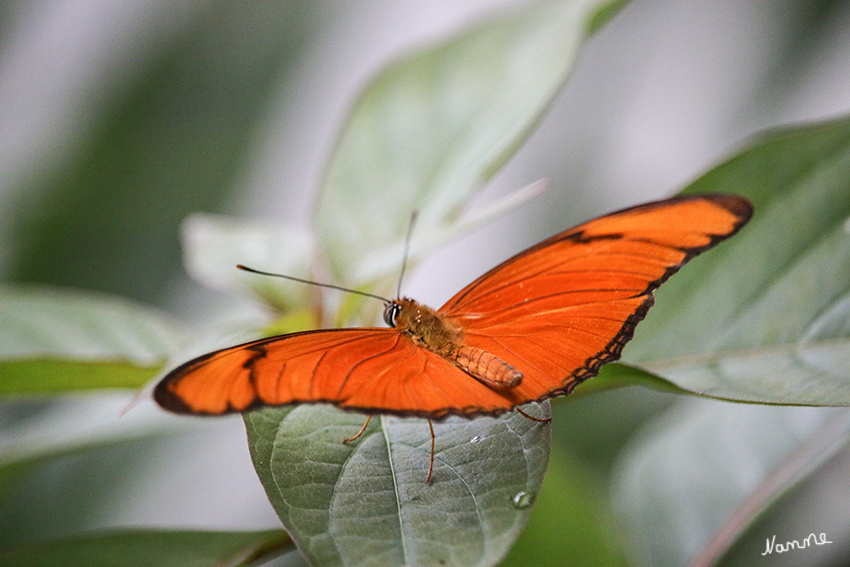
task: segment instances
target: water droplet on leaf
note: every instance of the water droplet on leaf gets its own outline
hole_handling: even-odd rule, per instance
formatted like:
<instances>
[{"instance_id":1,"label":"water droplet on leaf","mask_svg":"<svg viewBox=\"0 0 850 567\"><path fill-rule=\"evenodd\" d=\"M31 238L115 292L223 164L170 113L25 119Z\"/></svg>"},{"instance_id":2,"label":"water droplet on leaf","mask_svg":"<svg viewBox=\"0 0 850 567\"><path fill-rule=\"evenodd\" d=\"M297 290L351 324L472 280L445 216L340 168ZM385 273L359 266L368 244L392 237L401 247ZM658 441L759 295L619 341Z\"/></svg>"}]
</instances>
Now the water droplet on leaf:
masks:
<instances>
[{"instance_id":1,"label":"water droplet on leaf","mask_svg":"<svg viewBox=\"0 0 850 567\"><path fill-rule=\"evenodd\" d=\"M513 506L517 509L525 509L529 507L534 501L535 496L534 493L529 493L525 491L520 491L512 498L512 502Z\"/></svg>"}]
</instances>

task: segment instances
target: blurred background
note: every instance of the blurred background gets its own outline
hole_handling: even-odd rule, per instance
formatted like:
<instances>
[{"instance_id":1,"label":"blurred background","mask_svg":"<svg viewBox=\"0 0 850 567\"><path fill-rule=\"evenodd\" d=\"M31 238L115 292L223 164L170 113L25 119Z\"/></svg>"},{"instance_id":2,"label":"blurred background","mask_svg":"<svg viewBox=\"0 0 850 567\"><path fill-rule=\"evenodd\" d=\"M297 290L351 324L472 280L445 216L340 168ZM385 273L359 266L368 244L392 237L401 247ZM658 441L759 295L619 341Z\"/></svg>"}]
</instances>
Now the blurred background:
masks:
<instances>
[{"instance_id":1,"label":"blurred background","mask_svg":"<svg viewBox=\"0 0 850 567\"><path fill-rule=\"evenodd\" d=\"M216 212L285 225L310 226L315 192L338 131L358 92L383 65L518 2L510 0L375 0L368 2L261 0L243 4L217 0L14 0L0 4L0 275L5 282L51 284L109 292L157 306L201 335L211 326L255 318L263 311L248 300L207 290L189 279L181 265L180 222L192 211ZM482 203L541 178L550 178L551 189L532 203L437 253L410 276L404 293L435 306L506 256L591 216L674 193L743 144L755 132L778 125L829 118L850 111L850 2L831 0L773 0L766 2L678 0L634 0L587 44L572 78L528 142L477 198ZM2 505L0 525L14 525L17 541L93 527L123 525L248 529L280 526L252 470L239 417L193 423L162 416L151 402L144 402L124 419L167 420L170 435L74 454L39 468L31 483ZM614 456L638 424L674 402L666 395L628 391L578 401L571 421L555 428L589 423L580 438L567 441L573 454L604 480L614 465ZM0 407L0 424L9 432L36 425L43 439L79 420L108 424L132 396L122 393L10 404Z\"/></svg>"}]
</instances>

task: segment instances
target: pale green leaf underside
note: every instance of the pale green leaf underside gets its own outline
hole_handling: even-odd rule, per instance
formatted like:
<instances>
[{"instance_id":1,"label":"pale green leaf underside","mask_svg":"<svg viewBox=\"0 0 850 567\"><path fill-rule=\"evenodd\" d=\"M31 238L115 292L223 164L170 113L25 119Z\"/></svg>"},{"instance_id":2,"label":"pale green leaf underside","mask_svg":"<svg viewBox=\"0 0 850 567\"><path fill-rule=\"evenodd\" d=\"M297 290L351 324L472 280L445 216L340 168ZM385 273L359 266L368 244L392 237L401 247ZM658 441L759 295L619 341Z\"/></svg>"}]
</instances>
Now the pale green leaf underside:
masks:
<instances>
[{"instance_id":1,"label":"pale green leaf underside","mask_svg":"<svg viewBox=\"0 0 850 567\"><path fill-rule=\"evenodd\" d=\"M755 217L738 235L696 260L658 290L656 303L626 351L627 360L635 362L686 390L724 399L783 404L850 405L850 164L850 119L810 126L793 128L763 136L757 144L705 175L687 189L686 193L725 191L749 196L755 206Z\"/></svg>"},{"instance_id":2,"label":"pale green leaf underside","mask_svg":"<svg viewBox=\"0 0 850 567\"><path fill-rule=\"evenodd\" d=\"M548 189L548 181L539 180L512 192L494 202L470 212L453 222L432 228L426 238L414 238L407 249L407 266L414 265L434 251L485 225L514 210L525 203L537 197ZM387 247L368 256L357 268L357 273L353 279L357 281L377 281L383 278L387 282L387 276L397 275L400 269L400 259L404 257L405 247L409 245L404 242L398 242L393 246ZM414 233L418 234L418 221L414 227Z\"/></svg>"},{"instance_id":3,"label":"pale green leaf underside","mask_svg":"<svg viewBox=\"0 0 850 567\"><path fill-rule=\"evenodd\" d=\"M211 288L232 291L249 291L282 312L298 309L310 303L314 289L305 284L278 278L265 277L245 272L236 268L237 263L256 269L306 279L313 279L312 264L315 260L315 247L311 233L305 229L293 226L280 227L218 215L196 213L186 218L182 226L182 243L185 267L193 279Z\"/></svg>"},{"instance_id":4,"label":"pale green leaf underside","mask_svg":"<svg viewBox=\"0 0 850 567\"><path fill-rule=\"evenodd\" d=\"M533 502L540 489L549 454L549 425L532 421L515 412L499 418L450 418L434 425L437 440L432 481L425 483L430 459L430 434L426 420L376 417L361 438L345 445L342 440L357 434L365 417L324 406L300 406L251 412L245 416L255 467L276 511L303 553L316 565L493 565L502 558L525 524ZM548 404L526 408L533 415L548 416Z\"/></svg>"}]
</instances>

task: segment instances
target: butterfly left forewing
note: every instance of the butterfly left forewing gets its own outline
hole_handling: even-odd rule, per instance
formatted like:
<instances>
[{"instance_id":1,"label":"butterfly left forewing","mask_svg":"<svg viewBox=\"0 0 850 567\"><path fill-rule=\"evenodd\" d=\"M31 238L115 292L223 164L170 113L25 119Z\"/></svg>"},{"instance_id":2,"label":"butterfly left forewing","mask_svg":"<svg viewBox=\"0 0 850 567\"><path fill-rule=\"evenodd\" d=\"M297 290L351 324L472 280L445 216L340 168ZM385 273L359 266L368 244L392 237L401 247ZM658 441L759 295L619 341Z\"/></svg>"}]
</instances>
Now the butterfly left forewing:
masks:
<instances>
[{"instance_id":1,"label":"butterfly left forewing","mask_svg":"<svg viewBox=\"0 0 850 567\"><path fill-rule=\"evenodd\" d=\"M448 415L497 414L508 410L517 401L510 395L505 397L472 379L448 360L418 346L397 329L377 328L358 328L311 331L258 340L213 352L186 363L169 373L157 386L154 395L160 405L174 412L212 415L246 410L261 406L272 406L299 403L330 403L343 409L439 419Z\"/></svg>"},{"instance_id":2,"label":"butterfly left forewing","mask_svg":"<svg viewBox=\"0 0 850 567\"><path fill-rule=\"evenodd\" d=\"M490 352L523 372L523 380L515 390L528 401L568 392L580 382L597 374L602 364L616 360L653 302L652 292L692 257L732 235L748 220L753 208L745 199L726 195L713 195L675 198L629 209L596 219L546 240L501 264L459 292L438 311L463 329L465 343Z\"/></svg>"},{"instance_id":3,"label":"butterfly left forewing","mask_svg":"<svg viewBox=\"0 0 850 567\"><path fill-rule=\"evenodd\" d=\"M343 381L337 378L346 363L357 364L359 355L372 356L390 349L396 337L393 329L348 329L303 332L257 340L213 352L190 361L171 371L157 386L154 393L157 402L165 408L178 413L215 414L244 411L261 405L280 405L299 402L319 401L341 397L340 390L345 390Z\"/></svg>"}]
</instances>

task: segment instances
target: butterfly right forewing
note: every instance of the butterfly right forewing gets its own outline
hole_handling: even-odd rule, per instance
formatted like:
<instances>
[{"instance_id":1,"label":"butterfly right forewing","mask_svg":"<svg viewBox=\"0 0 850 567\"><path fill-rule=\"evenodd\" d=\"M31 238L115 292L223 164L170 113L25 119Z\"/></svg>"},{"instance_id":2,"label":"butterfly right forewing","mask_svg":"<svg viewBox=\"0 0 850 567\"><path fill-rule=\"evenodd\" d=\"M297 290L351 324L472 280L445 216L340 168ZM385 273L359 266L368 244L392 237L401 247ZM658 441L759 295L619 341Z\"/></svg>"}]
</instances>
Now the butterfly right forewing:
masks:
<instances>
[{"instance_id":1,"label":"butterfly right forewing","mask_svg":"<svg viewBox=\"0 0 850 567\"><path fill-rule=\"evenodd\" d=\"M601 217L554 236L504 262L459 292L438 311L463 329L465 343L486 350L523 372L524 377L516 393L526 400L536 400L571 391L574 386L597 373L601 365L618 359L625 344L631 339L635 327L653 303L652 292L691 258L733 234L749 219L753 209L746 199L727 195L681 197L643 205Z\"/></svg>"}]
</instances>

